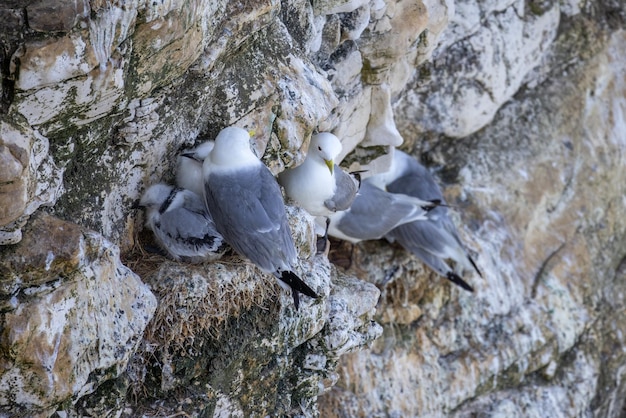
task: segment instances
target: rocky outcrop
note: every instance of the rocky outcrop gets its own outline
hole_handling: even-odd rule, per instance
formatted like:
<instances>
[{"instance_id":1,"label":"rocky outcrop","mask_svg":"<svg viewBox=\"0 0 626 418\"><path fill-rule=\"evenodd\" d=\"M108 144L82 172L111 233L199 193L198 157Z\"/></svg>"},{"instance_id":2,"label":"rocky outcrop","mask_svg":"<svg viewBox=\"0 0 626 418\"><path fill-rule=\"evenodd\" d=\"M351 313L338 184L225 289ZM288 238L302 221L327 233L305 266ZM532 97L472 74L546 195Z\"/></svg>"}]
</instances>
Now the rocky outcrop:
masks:
<instances>
[{"instance_id":1,"label":"rocky outcrop","mask_svg":"<svg viewBox=\"0 0 626 418\"><path fill-rule=\"evenodd\" d=\"M0 128L2 163L0 183L1 217L0 224L9 226L0 229L0 245L15 244L22 239L21 228L26 222L29 216L35 212L39 207L53 204L59 196L61 190L62 172L55 164L53 159L49 154L49 140L23 122L14 124L0 121Z\"/></svg>"},{"instance_id":2,"label":"rocky outcrop","mask_svg":"<svg viewBox=\"0 0 626 418\"><path fill-rule=\"evenodd\" d=\"M232 415L413 416L484 415L619 416L623 403L623 342L624 212L625 10L620 2L534 1L413 1L317 0L118 2L30 1L0 5L2 94L0 98L0 408L3 414L86 416ZM289 205L289 217L299 254L298 271L323 297L315 301L305 299L299 312L273 280L232 254L219 261L197 266L176 263L146 251L152 240L133 204L150 183L172 180L177 153L233 124L255 131L253 148L274 174L301 162L313 130L330 130L342 139L344 166L376 172L387 168L389 146L400 146L428 164L441 181L462 235L485 277L466 276L477 292L468 294L450 286L399 247L381 241L350 246L333 240L329 256L316 255L312 221L302 210Z\"/></svg>"},{"instance_id":3,"label":"rocky outcrop","mask_svg":"<svg viewBox=\"0 0 626 418\"><path fill-rule=\"evenodd\" d=\"M461 124L436 120L421 110L443 90L454 86L438 78L437 59L425 67L433 71L431 79L411 81L419 88L406 90L394 107L395 115L406 124L400 130L415 153L422 153L448 184L447 195L452 205L458 207L465 229L465 240L476 253L485 278L470 281L478 289L474 295L442 287L440 278L417 280L429 275L400 249L377 243L360 247L350 270L383 288L377 316L386 330L370 349L346 356L340 364L338 385L322 401L322 416L564 416L620 416L625 388L621 383L624 339L624 266L626 225L622 222L624 210L624 116L626 111L623 46L626 38L623 30L610 35L586 15L577 15L561 23L561 32L536 69L524 75L525 87L501 107L487 126L477 118L471 118L481 130L458 141L446 138ZM444 118L471 114L481 107L461 101L447 103ZM471 77L466 66L454 75L455 80ZM427 142L419 139L425 126L428 130ZM492 75L483 66L481 77ZM453 70L447 65L443 75Z\"/></svg>"},{"instance_id":4,"label":"rocky outcrop","mask_svg":"<svg viewBox=\"0 0 626 418\"><path fill-rule=\"evenodd\" d=\"M125 372L128 362L142 338L143 331L156 309L156 298L138 276L120 262L118 248L98 234L48 215L41 215L29 222L28 229L20 243L9 252L4 251L0 266L2 289L0 295L2 302L2 321L0 347L2 362L0 377L0 410L13 416L51 415L62 404L90 393L102 383Z\"/></svg>"}]
</instances>

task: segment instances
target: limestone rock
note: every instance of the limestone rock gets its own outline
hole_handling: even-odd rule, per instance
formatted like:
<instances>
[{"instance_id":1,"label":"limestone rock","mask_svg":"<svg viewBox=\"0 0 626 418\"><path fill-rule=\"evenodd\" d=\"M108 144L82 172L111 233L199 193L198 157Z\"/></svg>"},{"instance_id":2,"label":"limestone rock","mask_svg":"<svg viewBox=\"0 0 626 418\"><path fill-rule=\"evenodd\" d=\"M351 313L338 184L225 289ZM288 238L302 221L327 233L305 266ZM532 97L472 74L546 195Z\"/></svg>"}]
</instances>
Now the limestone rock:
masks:
<instances>
[{"instance_id":1,"label":"limestone rock","mask_svg":"<svg viewBox=\"0 0 626 418\"><path fill-rule=\"evenodd\" d=\"M103 381L116 377L126 369L127 363L156 307L154 296L132 271L121 264L117 247L92 231L86 231L75 225L43 214L31 221L22 242L8 255L5 249L0 265L2 273L2 304L0 352L2 356L0 374L0 412L14 416L25 416L37 413L49 415L62 403L73 401L95 390Z\"/></svg>"},{"instance_id":2,"label":"limestone rock","mask_svg":"<svg viewBox=\"0 0 626 418\"><path fill-rule=\"evenodd\" d=\"M484 22L472 33L470 21L463 24L470 26L464 34L464 38L435 54L432 64L426 67L424 74L430 74L428 82L416 78L410 88L411 93L404 96L397 106L397 110L406 124L401 128L415 136L429 130L457 138L466 136L477 131L492 120L497 110L518 91L527 73L540 64L542 57L556 36L560 15L558 2L547 2L550 6L540 12L531 8L522 8L518 1L501 10L487 14ZM483 15L477 2L472 5L473 15ZM464 10L471 9L467 5ZM445 32L441 37L446 38Z\"/></svg>"},{"instance_id":3,"label":"limestone rock","mask_svg":"<svg viewBox=\"0 0 626 418\"><path fill-rule=\"evenodd\" d=\"M63 31L69 31L74 25L77 19L84 14L85 3L69 0L54 1L46 0L38 0L29 4L26 8L28 19L28 24L31 29L44 32Z\"/></svg>"},{"instance_id":4,"label":"limestone rock","mask_svg":"<svg viewBox=\"0 0 626 418\"><path fill-rule=\"evenodd\" d=\"M55 39L30 42L25 45L19 56L20 63L19 72L19 77L16 81L16 88L24 91L40 89L42 87L54 85L60 82L86 75L99 64L90 44L86 44L80 36L73 34ZM63 56L64 60L58 60L59 56ZM59 111L60 109L50 109Z\"/></svg>"},{"instance_id":5,"label":"limestone rock","mask_svg":"<svg viewBox=\"0 0 626 418\"><path fill-rule=\"evenodd\" d=\"M147 329L144 343L130 365L126 384L140 401L126 407L126 413L133 415L142 413L151 415L164 408L172 410L185 403L185 411L193 416L203 414L241 416L290 415L315 412L317 407L314 401L324 388L327 376L333 373L338 359L344 352L357 349L369 343L380 334L380 327L370 320L380 293L374 286L347 276L338 276L324 257L313 256L302 261L297 273L322 296L318 301L302 297L299 311L295 311L290 293L281 289L273 276L261 274L252 264L235 256L223 258L218 262L201 265L183 265L167 261L157 266L157 270L145 275L146 280L159 299L159 308ZM85 405L99 404L94 400L107 395L94 393L79 402L78 411ZM137 260L136 270L149 269L149 262ZM140 394L147 391L153 398L142 399Z\"/></svg>"},{"instance_id":6,"label":"limestone rock","mask_svg":"<svg viewBox=\"0 0 626 418\"><path fill-rule=\"evenodd\" d=\"M17 219L22 213L27 203L28 195L28 179L25 175L27 170L33 140L23 135L8 124L2 122L0 134L2 142L1 154L2 162L2 171L0 174L0 180L2 184L2 213L0 213L0 224L5 225Z\"/></svg>"},{"instance_id":7,"label":"limestone rock","mask_svg":"<svg viewBox=\"0 0 626 418\"><path fill-rule=\"evenodd\" d=\"M61 184L62 170L59 170L49 154L49 140L22 123L13 123L6 121L0 121L0 157L2 161L0 172L0 245L15 244L21 240L21 229L30 215L42 205L53 205L61 192Z\"/></svg>"},{"instance_id":8,"label":"limestone rock","mask_svg":"<svg viewBox=\"0 0 626 418\"><path fill-rule=\"evenodd\" d=\"M624 190L624 5L617 1L425 0L273 0L69 1L10 1L0 7L0 241L5 244L0 250L1 356L2 401L8 415L28 415L26 403L45 416L171 416L269 415L422 416L545 413L557 416L619 416L624 400L623 352ZM472 296L455 288L397 246L378 241L348 247L334 241L329 251L338 268L316 253L310 217L297 208L288 208L303 273L325 296L294 313L290 296L250 265L234 256L202 267L177 264L144 250L150 236L133 205L147 186L158 181L171 182L178 152L214 136L229 124L256 131L250 145L274 174L302 161L313 131L335 132L344 143L343 166L377 172L389 167L388 148L398 144L424 161L443 185L460 233L486 277L466 277L476 290ZM57 376L50 354L60 336L97 336L103 337L79 354L73 344L56 357L66 365ZM134 316L117 321L114 307L124 293L147 300ZM150 285L160 305L117 258L118 246L125 264ZM53 318L59 328L22 328ZM114 334L121 350L103 344ZM42 221L44 211L66 221ZM45 238L30 233L49 224ZM27 349L28 332L39 351ZM88 294L78 300L71 289ZM145 326L152 308L156 318ZM103 358L92 353L101 345ZM78 321L81 313L94 320Z\"/></svg>"},{"instance_id":9,"label":"limestone rock","mask_svg":"<svg viewBox=\"0 0 626 418\"><path fill-rule=\"evenodd\" d=\"M623 62L624 33L619 31L606 40L588 33L587 43L578 44L578 35L562 33L552 56L578 52L581 47L599 52L591 61L580 60L565 73L542 81L541 88L527 90L499 111L493 123L461 144L441 141L426 153L432 164L448 164L439 174L453 184L447 189L449 203L462 209L462 236L476 257L485 278L467 277L477 291L472 295L440 282L444 279L433 277L437 284L427 284L422 269L407 261L404 251L384 243L366 243L356 247L350 272L383 287L377 318L384 324L384 334L368 351L351 354L340 360L338 385L320 399L323 416L381 415L426 417L483 415L496 416L618 416L625 387L620 381L624 370L615 371L615 364L624 361L623 350L607 348L621 346L624 327L620 313L624 307L623 263L626 226L619 214L624 213L623 134L626 110ZM599 393L599 387L611 380L608 391ZM520 129L520 120L534 121ZM608 102L612 112L601 111Z\"/></svg>"}]
</instances>

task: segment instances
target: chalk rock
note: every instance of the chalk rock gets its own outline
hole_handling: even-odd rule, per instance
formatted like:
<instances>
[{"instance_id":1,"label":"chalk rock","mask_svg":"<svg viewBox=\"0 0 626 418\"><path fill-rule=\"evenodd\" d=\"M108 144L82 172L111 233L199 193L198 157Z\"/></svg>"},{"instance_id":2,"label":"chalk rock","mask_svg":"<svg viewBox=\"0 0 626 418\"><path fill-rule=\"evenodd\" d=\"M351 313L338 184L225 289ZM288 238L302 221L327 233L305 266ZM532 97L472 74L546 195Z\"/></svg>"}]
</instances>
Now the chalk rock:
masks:
<instances>
[{"instance_id":1,"label":"chalk rock","mask_svg":"<svg viewBox=\"0 0 626 418\"><path fill-rule=\"evenodd\" d=\"M75 225L44 214L31 221L21 243L0 261L2 276L0 299L2 306L2 336L0 343L2 356L0 374L0 409L2 413L16 416L26 414L51 414L61 403L73 401L93 391L104 381L118 376L125 371L127 363L141 338L144 329L155 310L157 300L133 272L121 264L117 247L92 231L86 231Z\"/></svg>"},{"instance_id":2,"label":"chalk rock","mask_svg":"<svg viewBox=\"0 0 626 418\"><path fill-rule=\"evenodd\" d=\"M61 192L62 170L58 169L52 157L48 155L49 145L48 139L24 124L5 121L0 121L0 182L0 245L15 244L21 240L21 227L26 223L28 216L35 212L42 205L48 206L54 204Z\"/></svg>"},{"instance_id":3,"label":"chalk rock","mask_svg":"<svg viewBox=\"0 0 626 418\"><path fill-rule=\"evenodd\" d=\"M302 260L296 273L322 296L318 301L302 296L299 312L294 310L291 294L279 287L274 276L261 274L252 264L234 257L201 266L195 266L166 262L157 267L156 271L146 274L146 280L159 299L159 306L153 320L147 329L144 344L129 366L129 380L123 381L132 393L140 394L149 389L152 398L137 397L138 402L127 406L125 413L162 408L174 410L183 403L188 414L198 414L207 408L213 409L215 414L227 414L236 416L259 415L290 415L316 412L316 397L334 382L327 377L333 375L339 356L367 345L380 334L380 327L371 320L379 291L372 285L344 275L338 276L325 258L312 255L309 259ZM107 391L88 396L79 402L78 410L85 404L98 404L97 399L106 397ZM202 392L188 389L202 386Z\"/></svg>"},{"instance_id":4,"label":"chalk rock","mask_svg":"<svg viewBox=\"0 0 626 418\"><path fill-rule=\"evenodd\" d=\"M619 416L626 391L623 369L623 236L623 94L624 6L619 2L477 0L277 0L245 1L209 0L56 2L50 22L44 18L51 1L34 0L21 4L12 0L0 8L1 125L8 134L0 149L0 206L5 244L19 241L34 210L79 224L83 241L52 233L48 244L53 254L47 271L47 251L22 257L22 243L0 248L2 317L58 306L55 299L29 304L72 285L101 283L74 279L90 269L106 279L128 271L113 261L109 270L94 256L75 271L78 244L105 239L119 247L127 266L148 283L162 305L123 373L121 361L108 373L95 372L93 380L70 382L67 390L54 387L47 401L36 398L39 415L92 416L148 415L229 415L460 416L496 412L502 416L541 411L558 416L554 405L562 405L568 416ZM344 248L334 242L329 251L334 261L351 268L344 272L316 254L309 216L289 207L290 222L300 257L299 271L326 296L294 313L291 298L270 278L233 256L216 265L188 267L147 252L150 234L133 204L152 182L172 182L178 152L211 138L230 124L256 131L249 144L274 174L303 160L310 136L315 131L333 131L344 143L343 166L377 172L389 166L388 148L397 144L423 161L443 185L454 222L485 277L466 277L476 290L472 296L453 287L399 247L378 241ZM53 272L61 277L60 286L24 298L24 291L50 286L44 278ZM16 401L6 400L7 415L30 414ZM139 334L146 324L143 315L125 328ZM17 277L7 259L27 273ZM116 358L128 359L131 343ZM112 287L118 291L137 279L132 279ZM41 333L55 343L56 331ZM382 292L373 317L371 311L378 294ZM83 300L100 300L96 291Z\"/></svg>"},{"instance_id":5,"label":"chalk rock","mask_svg":"<svg viewBox=\"0 0 626 418\"><path fill-rule=\"evenodd\" d=\"M530 88L502 108L488 127L458 143L440 139L428 149L427 158L434 165L441 180L450 182L445 193L450 204L460 209L450 211L484 276L469 275L465 278L477 290L470 295L435 275L399 247L380 242L366 243L342 251L351 256L348 272L376 284L382 292L376 318L385 330L370 350L349 354L340 360L338 384L319 400L323 416L374 415L439 417L444 416L619 416L626 386L621 379L625 371L615 366L626 361L623 349L625 328L624 239L626 235L623 162L626 80L623 76L625 32L619 31L607 38L591 37L581 45L577 33L563 33L545 66L555 65L553 59L568 54L578 60L567 72L543 81L540 88Z\"/></svg>"},{"instance_id":6,"label":"chalk rock","mask_svg":"<svg viewBox=\"0 0 626 418\"><path fill-rule=\"evenodd\" d=\"M28 26L32 29L43 32L68 31L74 27L76 21L84 17L86 3L80 2L73 0L62 0L58 1L50 0L37 0L27 5L26 9L28 20Z\"/></svg>"},{"instance_id":7,"label":"chalk rock","mask_svg":"<svg viewBox=\"0 0 626 418\"><path fill-rule=\"evenodd\" d=\"M560 15L558 2L551 2L549 7L539 12L531 8L521 8L518 2L500 10L491 12L481 19L481 23L474 32L467 28L470 33L434 54L432 64L427 65L409 85L409 92L395 106L396 115L404 122L401 130L408 131L413 136L429 131L441 133L451 137L460 138L477 131L491 121L499 108L517 92L522 85L525 75L538 65L556 36ZM473 15L482 13L475 2Z\"/></svg>"}]
</instances>

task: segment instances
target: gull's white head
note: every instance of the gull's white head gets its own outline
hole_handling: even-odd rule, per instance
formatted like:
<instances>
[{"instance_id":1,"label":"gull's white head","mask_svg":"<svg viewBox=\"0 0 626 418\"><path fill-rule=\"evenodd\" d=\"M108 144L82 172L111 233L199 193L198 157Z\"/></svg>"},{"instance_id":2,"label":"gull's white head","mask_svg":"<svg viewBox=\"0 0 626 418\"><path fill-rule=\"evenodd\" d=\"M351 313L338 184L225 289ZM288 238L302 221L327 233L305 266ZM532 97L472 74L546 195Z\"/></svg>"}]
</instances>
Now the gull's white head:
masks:
<instances>
[{"instance_id":1,"label":"gull's white head","mask_svg":"<svg viewBox=\"0 0 626 418\"><path fill-rule=\"evenodd\" d=\"M178 157L178 161L176 173L176 184L180 187L191 190L201 196L203 192L202 162L207 158L214 146L214 141L206 141L193 149L183 153Z\"/></svg>"},{"instance_id":2,"label":"gull's white head","mask_svg":"<svg viewBox=\"0 0 626 418\"><path fill-rule=\"evenodd\" d=\"M342 150L342 145L338 138L334 135L327 132L323 132L312 136L308 151L307 158L312 158L327 165L332 175L335 163L334 160Z\"/></svg>"},{"instance_id":3,"label":"gull's white head","mask_svg":"<svg viewBox=\"0 0 626 418\"><path fill-rule=\"evenodd\" d=\"M151 186L145 191L139 203L139 207L145 207L149 213L163 213L169 210L183 206L185 198L182 189L173 187L162 183L158 183Z\"/></svg>"},{"instance_id":4,"label":"gull's white head","mask_svg":"<svg viewBox=\"0 0 626 418\"><path fill-rule=\"evenodd\" d=\"M210 154L210 160L213 164L229 166L237 166L250 165L250 163L255 161L260 162L250 147L250 134L244 129L236 127L228 127L220 131L216 138L214 147Z\"/></svg>"},{"instance_id":5,"label":"gull's white head","mask_svg":"<svg viewBox=\"0 0 626 418\"><path fill-rule=\"evenodd\" d=\"M197 161L202 162L206 159L214 147L214 141L207 141L202 143L192 150L188 152L181 154L186 157L191 158Z\"/></svg>"}]
</instances>

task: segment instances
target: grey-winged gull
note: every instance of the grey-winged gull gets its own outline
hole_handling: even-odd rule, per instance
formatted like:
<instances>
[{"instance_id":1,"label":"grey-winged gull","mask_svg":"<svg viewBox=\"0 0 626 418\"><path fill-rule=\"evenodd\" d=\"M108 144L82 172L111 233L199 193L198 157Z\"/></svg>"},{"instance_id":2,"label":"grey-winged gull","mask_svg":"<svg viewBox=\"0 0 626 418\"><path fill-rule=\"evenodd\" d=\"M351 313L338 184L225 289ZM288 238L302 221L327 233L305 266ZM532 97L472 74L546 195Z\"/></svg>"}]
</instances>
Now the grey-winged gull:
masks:
<instances>
[{"instance_id":1,"label":"grey-winged gull","mask_svg":"<svg viewBox=\"0 0 626 418\"><path fill-rule=\"evenodd\" d=\"M294 168L286 170L279 174L278 181L285 189L286 194L300 206L314 216L328 216L333 213L348 209L354 200L359 187L359 182L336 165L334 160L342 149L341 141L334 135L326 131L312 136L306 157L303 163Z\"/></svg>"},{"instance_id":2,"label":"grey-winged gull","mask_svg":"<svg viewBox=\"0 0 626 418\"><path fill-rule=\"evenodd\" d=\"M145 191L139 203L139 207L144 207L146 211L146 226L152 230L159 245L165 251L175 260L196 263L218 259L226 251L227 247L221 235L216 229L214 224L206 209L202 198L192 191L159 183L151 186Z\"/></svg>"},{"instance_id":3,"label":"grey-winged gull","mask_svg":"<svg viewBox=\"0 0 626 418\"><path fill-rule=\"evenodd\" d=\"M444 260L451 259L467 269L474 269L482 278L482 274L460 240L456 227L448 215L448 209L442 193L431 173L413 157L397 149L394 152L392 164L389 171L370 177L368 180L392 193L401 193L428 201L438 201L443 203L426 213L427 221L418 221L402 224L386 234L386 238L392 242L396 241L406 249L419 258L436 272L468 291L473 291L472 287L461 278Z\"/></svg>"},{"instance_id":4,"label":"grey-winged gull","mask_svg":"<svg viewBox=\"0 0 626 418\"><path fill-rule=\"evenodd\" d=\"M297 259L296 251L287 220L284 203L279 185L269 170L250 149L248 132L238 127L229 127L222 130L215 140L215 146L203 163L204 193L206 204L218 230L227 242L241 255L249 259L263 271L272 274L290 287L296 309L299 305L299 292L316 299L317 294L292 271Z\"/></svg>"},{"instance_id":5,"label":"grey-winged gull","mask_svg":"<svg viewBox=\"0 0 626 418\"><path fill-rule=\"evenodd\" d=\"M356 243L365 240L374 240L382 238L393 229L402 224L415 221L427 221L426 214L435 204L403 194L389 193L377 187L366 179L362 183L359 191L354 201L349 209L331 214L328 234L333 237Z\"/></svg>"}]
</instances>

